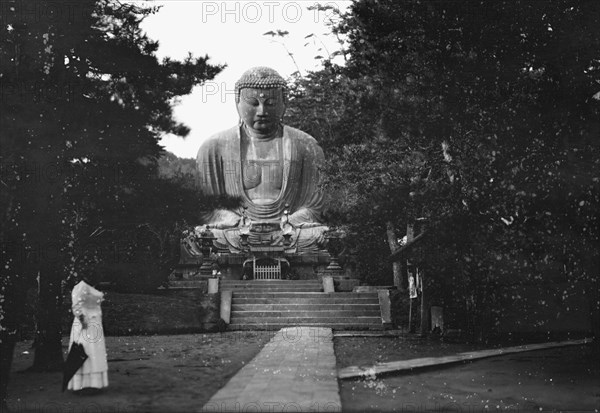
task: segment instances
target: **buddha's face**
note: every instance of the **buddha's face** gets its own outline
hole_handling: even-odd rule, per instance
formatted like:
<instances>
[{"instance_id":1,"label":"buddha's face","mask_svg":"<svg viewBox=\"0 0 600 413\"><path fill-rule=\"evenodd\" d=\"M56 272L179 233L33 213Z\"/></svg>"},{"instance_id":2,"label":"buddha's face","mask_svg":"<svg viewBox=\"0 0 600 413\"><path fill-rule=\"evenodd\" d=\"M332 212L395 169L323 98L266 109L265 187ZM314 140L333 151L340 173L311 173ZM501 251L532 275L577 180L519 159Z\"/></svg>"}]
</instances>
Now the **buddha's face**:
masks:
<instances>
[{"instance_id":1,"label":"buddha's face","mask_svg":"<svg viewBox=\"0 0 600 413\"><path fill-rule=\"evenodd\" d=\"M237 106L238 112L243 122L252 130L260 134L268 134L273 132L277 129L285 111L285 104L282 90L278 88L264 89L245 88L240 90L240 98Z\"/></svg>"}]
</instances>

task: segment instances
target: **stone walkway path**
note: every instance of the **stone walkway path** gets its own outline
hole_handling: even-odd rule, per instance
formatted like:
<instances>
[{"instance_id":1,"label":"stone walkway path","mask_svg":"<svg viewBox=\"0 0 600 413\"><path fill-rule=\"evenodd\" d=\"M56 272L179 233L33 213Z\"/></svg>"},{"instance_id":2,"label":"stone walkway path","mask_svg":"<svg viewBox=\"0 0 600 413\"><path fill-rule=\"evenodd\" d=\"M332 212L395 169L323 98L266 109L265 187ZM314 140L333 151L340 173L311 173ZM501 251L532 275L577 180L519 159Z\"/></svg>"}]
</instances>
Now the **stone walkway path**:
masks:
<instances>
[{"instance_id":1,"label":"stone walkway path","mask_svg":"<svg viewBox=\"0 0 600 413\"><path fill-rule=\"evenodd\" d=\"M201 412L333 412L342 411L337 379L336 362L333 346L333 336L331 328L303 327L291 327L280 330L252 361L242 369L202 407Z\"/></svg>"}]
</instances>

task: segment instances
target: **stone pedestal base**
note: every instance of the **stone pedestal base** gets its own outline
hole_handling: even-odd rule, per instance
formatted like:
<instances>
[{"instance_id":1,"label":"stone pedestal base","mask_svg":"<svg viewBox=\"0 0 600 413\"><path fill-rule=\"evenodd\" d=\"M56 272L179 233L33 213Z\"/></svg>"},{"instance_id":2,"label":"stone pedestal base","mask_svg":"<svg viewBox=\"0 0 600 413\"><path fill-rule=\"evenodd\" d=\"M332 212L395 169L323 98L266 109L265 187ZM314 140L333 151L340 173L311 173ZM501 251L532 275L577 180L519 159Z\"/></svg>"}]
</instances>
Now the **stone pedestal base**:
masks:
<instances>
[{"instance_id":1,"label":"stone pedestal base","mask_svg":"<svg viewBox=\"0 0 600 413\"><path fill-rule=\"evenodd\" d=\"M212 263L207 260L205 260L200 268L199 273L201 277L211 277L212 275L213 266Z\"/></svg>"},{"instance_id":2,"label":"stone pedestal base","mask_svg":"<svg viewBox=\"0 0 600 413\"><path fill-rule=\"evenodd\" d=\"M317 279L321 280L323 275L331 275L336 281L348 278L343 270L336 261L332 259L329 253L325 251L320 251L308 254L278 252L276 253L256 253L257 260L263 258L276 258L285 260L288 264L289 271L282 273L282 279L303 280L312 280ZM198 265L189 265L179 264L169 278L169 285L190 285L189 281L201 280L205 282L212 277L213 261L209 259ZM244 263L251 266L252 253L244 253L236 254L220 251L217 263L221 273L220 278L227 280L242 280L244 275ZM347 291L345 286L343 291Z\"/></svg>"},{"instance_id":3,"label":"stone pedestal base","mask_svg":"<svg viewBox=\"0 0 600 413\"><path fill-rule=\"evenodd\" d=\"M318 278L322 279L326 277L330 277L333 279L335 287L335 291L341 292L346 291L351 291L354 287L359 285L359 280L349 277L343 269L339 264L337 258L331 258L329 265L318 273Z\"/></svg>"},{"instance_id":4,"label":"stone pedestal base","mask_svg":"<svg viewBox=\"0 0 600 413\"><path fill-rule=\"evenodd\" d=\"M348 278L344 277L346 278L334 278L334 282L336 287L336 291L341 292L352 292L354 288L360 284L359 280L355 278Z\"/></svg>"},{"instance_id":5,"label":"stone pedestal base","mask_svg":"<svg viewBox=\"0 0 600 413\"><path fill-rule=\"evenodd\" d=\"M263 258L283 259L289 266L289 272L282 273L282 279L309 280L319 279L318 275L325 270L330 261L329 253L323 251L309 254L267 253L260 253L256 254L257 261ZM252 255L248 254L231 254L221 252L218 262L221 274L221 279L232 280L242 280L244 273L244 263L251 266Z\"/></svg>"}]
</instances>

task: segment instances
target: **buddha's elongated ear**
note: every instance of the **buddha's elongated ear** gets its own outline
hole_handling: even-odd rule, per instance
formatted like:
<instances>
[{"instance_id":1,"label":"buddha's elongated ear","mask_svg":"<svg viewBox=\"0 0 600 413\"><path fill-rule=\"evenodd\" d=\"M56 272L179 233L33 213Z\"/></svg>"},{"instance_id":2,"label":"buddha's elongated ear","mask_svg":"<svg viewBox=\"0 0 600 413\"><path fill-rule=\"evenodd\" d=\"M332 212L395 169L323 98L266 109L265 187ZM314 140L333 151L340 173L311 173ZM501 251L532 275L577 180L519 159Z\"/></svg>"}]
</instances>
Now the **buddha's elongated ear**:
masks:
<instances>
[{"instance_id":1,"label":"buddha's elongated ear","mask_svg":"<svg viewBox=\"0 0 600 413\"><path fill-rule=\"evenodd\" d=\"M283 108L282 112L280 116L280 122L283 122L283 119L287 108L288 102L287 89L285 88L281 88L282 100L283 104Z\"/></svg>"},{"instance_id":2,"label":"buddha's elongated ear","mask_svg":"<svg viewBox=\"0 0 600 413\"><path fill-rule=\"evenodd\" d=\"M281 88L282 97L283 101L285 107L287 107L289 101L288 96L288 92L287 88Z\"/></svg>"}]
</instances>

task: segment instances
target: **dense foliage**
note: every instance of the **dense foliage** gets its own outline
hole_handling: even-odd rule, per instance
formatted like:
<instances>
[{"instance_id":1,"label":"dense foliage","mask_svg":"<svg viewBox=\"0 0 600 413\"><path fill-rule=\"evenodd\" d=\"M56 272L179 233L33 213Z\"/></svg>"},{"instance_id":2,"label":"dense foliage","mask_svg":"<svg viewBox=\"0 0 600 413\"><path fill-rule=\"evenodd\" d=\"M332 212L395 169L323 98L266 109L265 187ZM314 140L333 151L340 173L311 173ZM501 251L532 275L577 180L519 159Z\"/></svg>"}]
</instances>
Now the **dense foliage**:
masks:
<instances>
[{"instance_id":1,"label":"dense foliage","mask_svg":"<svg viewBox=\"0 0 600 413\"><path fill-rule=\"evenodd\" d=\"M356 253L361 256L363 278L387 284L392 282L386 231L392 223L401 237L404 224L425 217L430 235L421 242L420 261L432 276L440 299L482 315L498 309L497 286L526 283L567 282L572 289L557 292L558 296L587 290L590 309L598 313L598 297L589 297L598 291L600 184L600 94L600 4L586 1L424 1L358 0L333 29L345 38L346 67L331 65L297 82L289 113L293 122L319 139L328 158L326 188L335 200L330 218L350 227ZM481 325L488 321L473 320Z\"/></svg>"},{"instance_id":2,"label":"dense foliage","mask_svg":"<svg viewBox=\"0 0 600 413\"><path fill-rule=\"evenodd\" d=\"M54 368L61 359L60 300L78 278L91 277L100 265L118 265L143 250L153 250L143 262L149 265L158 261L156 268L165 269L169 237L176 220L194 219L196 208L202 201L193 189L184 189L176 177L159 179L156 161L163 151L157 142L163 132L185 136L189 129L173 119L172 106L178 97L189 93L193 86L215 76L222 68L208 64L208 58L189 57L183 61L159 60L154 56L159 44L147 38L140 28L141 20L158 10L112 0L76 2L3 2L1 63L2 99L2 153L2 267L1 289L2 399L10 366L10 343L14 336L24 291L37 278L40 293L37 326L35 368Z\"/></svg>"}]
</instances>

